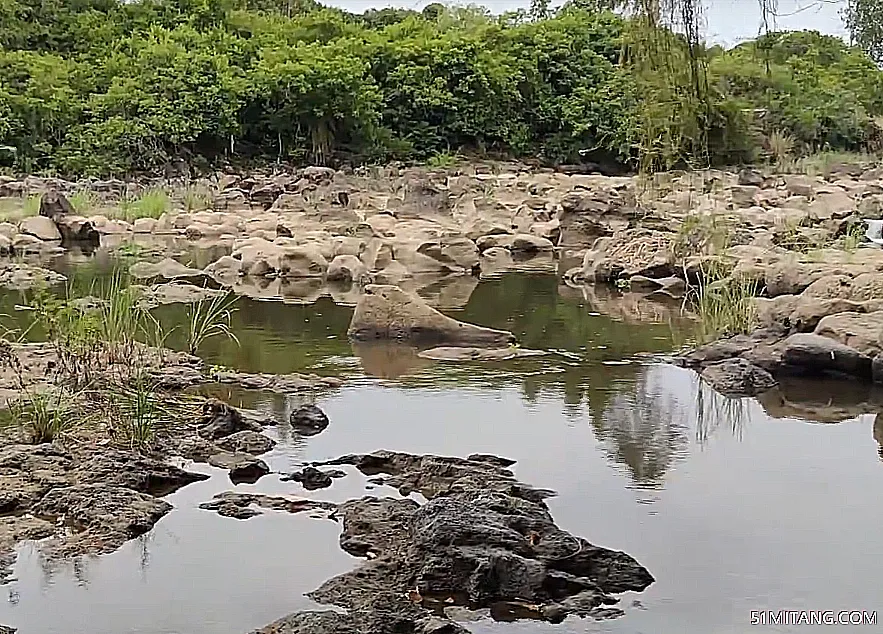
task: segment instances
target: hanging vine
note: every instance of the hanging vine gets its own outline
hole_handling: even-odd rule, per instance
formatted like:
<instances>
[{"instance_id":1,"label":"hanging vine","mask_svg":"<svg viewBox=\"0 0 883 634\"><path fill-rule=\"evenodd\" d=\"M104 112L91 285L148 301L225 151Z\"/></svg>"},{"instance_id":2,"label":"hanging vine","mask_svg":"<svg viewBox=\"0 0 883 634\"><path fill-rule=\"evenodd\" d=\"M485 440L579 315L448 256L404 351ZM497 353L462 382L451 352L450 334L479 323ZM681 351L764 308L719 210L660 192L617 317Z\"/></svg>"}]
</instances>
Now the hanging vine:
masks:
<instances>
[{"instance_id":1,"label":"hanging vine","mask_svg":"<svg viewBox=\"0 0 883 634\"><path fill-rule=\"evenodd\" d=\"M633 123L633 152L641 173L650 173L669 170L677 166L692 168L706 167L711 161L712 148L709 143L709 131L716 126L725 128L726 122L717 120L714 97L708 81L708 56L702 39L704 20L701 0L627 0L626 11L632 15L631 28L625 48L625 60L636 71L642 104ZM761 33L773 29L778 0L758 0L761 11Z\"/></svg>"}]
</instances>

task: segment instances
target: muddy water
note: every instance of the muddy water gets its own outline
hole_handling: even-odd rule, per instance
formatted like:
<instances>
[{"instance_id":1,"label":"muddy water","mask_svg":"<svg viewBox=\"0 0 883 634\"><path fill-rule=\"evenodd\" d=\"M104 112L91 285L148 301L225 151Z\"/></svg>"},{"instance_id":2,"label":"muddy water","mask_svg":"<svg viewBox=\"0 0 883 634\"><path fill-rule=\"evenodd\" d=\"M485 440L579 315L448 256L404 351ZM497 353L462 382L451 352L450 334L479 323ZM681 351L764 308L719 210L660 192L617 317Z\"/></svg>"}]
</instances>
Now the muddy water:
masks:
<instances>
[{"instance_id":1,"label":"muddy water","mask_svg":"<svg viewBox=\"0 0 883 634\"><path fill-rule=\"evenodd\" d=\"M318 437L300 438L284 425L274 431L279 444L266 458L274 472L288 472L304 462L382 448L444 454L493 453L517 459L516 473L522 480L560 492L549 504L559 525L602 546L624 550L638 559L658 579L644 594L623 596L624 618L602 623L575 620L556 627L533 623L498 624L484 618L468 625L475 633L594 632L663 634L801 631L801 626L766 628L749 625L752 609L883 610L879 578L883 555L878 529L883 523L883 468L874 432L874 417L883 396L858 386L790 384L765 400L726 400L701 387L693 374L665 364L659 357L689 339L692 326L671 307L558 286L555 276L512 276L478 284L464 308L446 311L459 318L515 331L525 347L550 350L550 356L485 366L430 363L403 346L351 346L344 337L351 310L323 298L311 307L243 300L233 322L242 346L212 340L203 352L210 362L251 371L285 372L304 370L347 375L351 380L338 392L291 398L219 388L233 403L286 415L305 399L315 400L330 416L332 425ZM312 603L302 595L357 562L337 548L338 525L328 520L270 512L246 521L222 518L197 506L231 487L225 473L203 465L194 468L214 475L167 498L176 507L150 534L111 555L68 564L42 560L38 545L22 546L16 570L18 581L2 588L8 599L0 605L0 623L17 626L22 634L241 634ZM272 475L236 490L284 493L338 501L366 493L365 479L354 471L328 489L309 493ZM166 324L182 321L184 308L171 306L159 311ZM10 312L18 297L9 294L0 301L0 312ZM84 268L86 279L101 268ZM381 487L372 494L396 494ZM880 631L874 626L849 631ZM844 631L820 626L813 631Z\"/></svg>"}]
</instances>

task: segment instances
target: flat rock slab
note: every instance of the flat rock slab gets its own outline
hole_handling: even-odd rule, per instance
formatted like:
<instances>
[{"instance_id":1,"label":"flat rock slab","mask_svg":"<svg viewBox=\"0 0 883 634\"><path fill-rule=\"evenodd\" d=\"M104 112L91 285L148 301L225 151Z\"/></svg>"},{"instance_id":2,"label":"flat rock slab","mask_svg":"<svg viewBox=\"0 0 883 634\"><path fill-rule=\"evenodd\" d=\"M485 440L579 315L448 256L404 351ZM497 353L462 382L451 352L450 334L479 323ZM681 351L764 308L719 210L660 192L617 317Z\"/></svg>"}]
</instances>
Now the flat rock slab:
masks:
<instances>
[{"instance_id":1,"label":"flat rock slab","mask_svg":"<svg viewBox=\"0 0 883 634\"><path fill-rule=\"evenodd\" d=\"M269 510L282 511L290 513L299 513L319 510L332 511L338 507L334 503L307 499L294 499L278 496L271 496L260 494L248 494L229 491L217 494L211 501L201 504L199 508L218 512L222 516L238 519L247 519L263 513L259 510L252 507L257 506Z\"/></svg>"},{"instance_id":2,"label":"flat rock slab","mask_svg":"<svg viewBox=\"0 0 883 634\"><path fill-rule=\"evenodd\" d=\"M470 347L438 347L419 352L418 356L422 358L444 361L503 361L527 357L543 356L549 354L545 351L524 349L513 346L510 347L489 349Z\"/></svg>"},{"instance_id":3,"label":"flat rock slab","mask_svg":"<svg viewBox=\"0 0 883 634\"><path fill-rule=\"evenodd\" d=\"M36 516L63 517L75 525L108 537L106 543L114 548L123 542L147 532L173 508L169 503L151 496L124 487L99 484L80 484L52 489L32 511Z\"/></svg>"},{"instance_id":4,"label":"flat rock slab","mask_svg":"<svg viewBox=\"0 0 883 634\"><path fill-rule=\"evenodd\" d=\"M250 429L246 429L225 437L217 442L218 446L227 451L244 453L257 456L268 452L275 447L276 443L274 440L256 431Z\"/></svg>"},{"instance_id":5,"label":"flat rock slab","mask_svg":"<svg viewBox=\"0 0 883 634\"><path fill-rule=\"evenodd\" d=\"M807 374L839 373L859 377L870 380L872 375L872 358L851 347L832 338L817 334L800 333L789 336L783 343L783 361L793 368Z\"/></svg>"}]
</instances>

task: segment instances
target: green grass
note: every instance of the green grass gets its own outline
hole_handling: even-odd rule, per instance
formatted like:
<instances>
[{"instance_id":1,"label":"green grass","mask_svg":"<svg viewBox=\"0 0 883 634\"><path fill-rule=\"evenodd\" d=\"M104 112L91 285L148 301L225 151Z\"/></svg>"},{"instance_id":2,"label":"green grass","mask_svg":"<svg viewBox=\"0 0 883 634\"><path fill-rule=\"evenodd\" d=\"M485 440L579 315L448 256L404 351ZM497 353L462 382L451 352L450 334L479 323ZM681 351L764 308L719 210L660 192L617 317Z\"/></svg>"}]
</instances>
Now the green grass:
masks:
<instances>
[{"instance_id":1,"label":"green grass","mask_svg":"<svg viewBox=\"0 0 883 634\"><path fill-rule=\"evenodd\" d=\"M93 193L85 190L81 190L71 194L68 198L69 201L76 212L81 215L88 215L97 207L98 203L97 196Z\"/></svg>"},{"instance_id":2,"label":"green grass","mask_svg":"<svg viewBox=\"0 0 883 634\"><path fill-rule=\"evenodd\" d=\"M203 211L211 209L213 202L213 197L211 191L204 187L200 186L191 186L186 189L183 194L183 203L185 211L190 212L194 212Z\"/></svg>"},{"instance_id":3,"label":"green grass","mask_svg":"<svg viewBox=\"0 0 883 634\"><path fill-rule=\"evenodd\" d=\"M24 218L37 215L39 211L41 196L36 194L23 198L4 198L0 199L0 221L7 222L16 222Z\"/></svg>"},{"instance_id":4,"label":"green grass","mask_svg":"<svg viewBox=\"0 0 883 634\"><path fill-rule=\"evenodd\" d=\"M39 444L52 442L70 429L75 421L75 410L69 405L71 396L61 396L56 393L37 392L39 393L26 393L24 397L12 403L10 408L13 416L28 433L32 443Z\"/></svg>"},{"instance_id":5,"label":"green grass","mask_svg":"<svg viewBox=\"0 0 883 634\"><path fill-rule=\"evenodd\" d=\"M167 193L161 189L153 189L144 192L135 198L120 200L119 211L113 215L117 218L129 222L142 218L147 218L158 219L170 209L170 199Z\"/></svg>"},{"instance_id":6,"label":"green grass","mask_svg":"<svg viewBox=\"0 0 883 634\"><path fill-rule=\"evenodd\" d=\"M238 339L231 330L230 323L235 304L238 298L233 292L215 295L209 299L205 298L188 306L187 310L188 320L187 345L189 353L195 355L204 341L217 336L224 336L239 344Z\"/></svg>"},{"instance_id":7,"label":"green grass","mask_svg":"<svg viewBox=\"0 0 883 634\"><path fill-rule=\"evenodd\" d=\"M155 440L158 428L166 416L167 412L163 405L163 397L159 392L157 385L144 377L139 375L130 385L118 389L112 396L116 417L115 434L131 446L148 446Z\"/></svg>"},{"instance_id":8,"label":"green grass","mask_svg":"<svg viewBox=\"0 0 883 634\"><path fill-rule=\"evenodd\" d=\"M454 166L461 160L458 155L447 152L443 152L434 155L428 159L426 165L430 168L437 169L448 168Z\"/></svg>"},{"instance_id":9,"label":"green grass","mask_svg":"<svg viewBox=\"0 0 883 634\"><path fill-rule=\"evenodd\" d=\"M756 281L743 276L733 275L722 277L713 274L703 275L703 279L689 289L686 300L694 313L698 316L700 324L699 338L703 343L725 336L750 333L757 324L758 312L755 297L759 289Z\"/></svg>"}]
</instances>

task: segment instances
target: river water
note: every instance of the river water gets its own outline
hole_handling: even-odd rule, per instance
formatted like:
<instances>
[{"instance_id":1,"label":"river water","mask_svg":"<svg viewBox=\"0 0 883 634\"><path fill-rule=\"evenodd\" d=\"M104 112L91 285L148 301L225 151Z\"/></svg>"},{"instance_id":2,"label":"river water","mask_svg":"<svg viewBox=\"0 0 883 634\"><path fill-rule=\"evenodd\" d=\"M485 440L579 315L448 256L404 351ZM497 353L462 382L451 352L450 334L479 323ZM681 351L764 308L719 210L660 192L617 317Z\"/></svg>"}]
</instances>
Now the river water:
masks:
<instances>
[{"instance_id":1,"label":"river water","mask_svg":"<svg viewBox=\"0 0 883 634\"><path fill-rule=\"evenodd\" d=\"M429 289L428 296L449 298L449 315L516 333L524 346L551 351L551 356L487 365L428 362L402 346L352 346L344 336L352 310L323 297L311 305L241 300L233 321L242 347L227 341L211 340L203 352L210 362L252 371L285 372L304 370L347 376L346 386L333 393L284 397L224 388L219 395L237 404L276 413L283 418L307 398L327 411L332 425L318 437L302 438L283 425L275 430L278 446L265 458L274 472L288 472L308 461L382 449L454 455L491 453L516 459L515 474L526 482L558 491L548 504L560 526L597 544L630 553L658 580L643 593L622 596L625 617L605 622L570 620L556 627L530 622L503 624L484 619L468 624L474 633L730 634L748 632L802 632L805 628L751 626L751 610L878 610L881 605L883 463L880 456L883 425L874 423L883 395L855 384L789 384L765 399L724 399L700 384L694 373L665 364L665 354L690 341L694 323L681 315L680 307L594 289L562 286L555 275L510 275L500 279ZM197 506L231 487L225 473L205 465L192 467L213 475L168 497L175 508L151 533L112 554L65 564L44 559L36 544L21 547L14 583L3 587L0 621L28 634L242 634L293 611L315 606L302 595L358 562L337 548L339 526L331 521L270 511L246 521L224 518ZM274 474L236 489L340 501L366 494L366 478L353 471L327 489L310 493ZM165 323L181 323L183 307L170 305L159 312ZM101 264L80 265L80 282L107 273ZM10 313L18 295L0 297L0 312ZM848 627L851 632L881 631L873 627ZM812 631L837 632L844 628L818 627ZM383 487L369 493L396 495Z\"/></svg>"}]
</instances>

